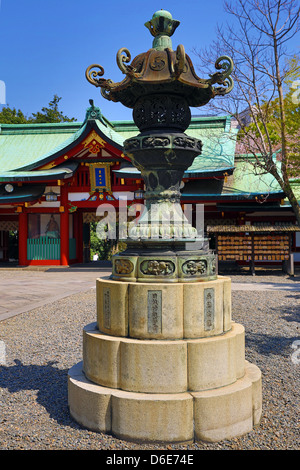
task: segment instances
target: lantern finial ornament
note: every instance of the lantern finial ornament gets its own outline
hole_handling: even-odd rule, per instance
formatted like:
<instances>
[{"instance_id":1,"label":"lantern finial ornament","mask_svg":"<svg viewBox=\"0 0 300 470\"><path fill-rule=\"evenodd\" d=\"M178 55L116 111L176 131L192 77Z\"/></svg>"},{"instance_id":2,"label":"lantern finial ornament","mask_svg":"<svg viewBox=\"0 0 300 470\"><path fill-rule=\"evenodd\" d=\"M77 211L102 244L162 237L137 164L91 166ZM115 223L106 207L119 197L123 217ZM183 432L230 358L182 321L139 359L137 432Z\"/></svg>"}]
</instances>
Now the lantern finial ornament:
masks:
<instances>
[{"instance_id":1,"label":"lantern finial ornament","mask_svg":"<svg viewBox=\"0 0 300 470\"><path fill-rule=\"evenodd\" d=\"M174 20L169 12L165 10L160 10L153 14L152 19L144 24L148 29L154 38L153 43L153 48L158 50L162 50L167 47L172 48L171 37L180 23L178 20Z\"/></svg>"}]
</instances>

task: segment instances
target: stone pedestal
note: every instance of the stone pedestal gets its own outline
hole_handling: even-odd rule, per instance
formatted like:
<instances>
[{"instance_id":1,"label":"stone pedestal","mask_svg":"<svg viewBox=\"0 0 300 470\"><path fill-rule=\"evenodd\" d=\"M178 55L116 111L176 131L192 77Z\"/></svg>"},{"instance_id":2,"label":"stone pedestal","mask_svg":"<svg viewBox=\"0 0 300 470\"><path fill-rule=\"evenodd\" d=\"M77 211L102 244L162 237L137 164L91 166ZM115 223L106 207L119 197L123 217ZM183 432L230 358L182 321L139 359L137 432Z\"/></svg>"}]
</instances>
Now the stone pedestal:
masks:
<instances>
[{"instance_id":1,"label":"stone pedestal","mask_svg":"<svg viewBox=\"0 0 300 470\"><path fill-rule=\"evenodd\" d=\"M85 327L83 333L83 361L70 369L68 383L70 413L77 422L91 430L112 434L121 439L149 442L171 442L216 441L233 438L248 432L260 421L262 401L261 394L261 372L256 366L245 361L245 334L243 326L231 320L231 282L229 278L218 276L216 280L194 283L142 283L118 281L105 278L97 280L97 318L95 322Z\"/></svg>"},{"instance_id":2,"label":"stone pedestal","mask_svg":"<svg viewBox=\"0 0 300 470\"><path fill-rule=\"evenodd\" d=\"M203 106L217 95L224 95L232 91L233 81L230 75L233 69L233 61L224 55L215 62L217 72L207 80L198 78L182 44L173 51L171 37L179 24L166 10L158 10L146 25L154 38L152 48L132 59L127 48L118 49L117 64L126 77L119 83L101 78L104 73L103 66L92 64L86 71L86 77L90 83L101 88L103 97L133 109L133 119L140 133L123 141L124 154L140 172L145 188L145 209L136 222L128 226L129 232L125 237L127 249L113 257L111 279L97 279L97 321L83 329L83 362L69 371L69 402L71 415L85 427L97 431L111 433L123 439L151 442L188 442L196 440L215 441L232 438L249 431L259 422L261 410L261 375L258 367L245 363L244 328L231 320L231 290L230 279L218 276L215 255L210 253L203 226L200 230L187 220L181 206L181 183L185 173L202 151L202 141L185 133L191 122L191 107Z\"/></svg>"}]
</instances>

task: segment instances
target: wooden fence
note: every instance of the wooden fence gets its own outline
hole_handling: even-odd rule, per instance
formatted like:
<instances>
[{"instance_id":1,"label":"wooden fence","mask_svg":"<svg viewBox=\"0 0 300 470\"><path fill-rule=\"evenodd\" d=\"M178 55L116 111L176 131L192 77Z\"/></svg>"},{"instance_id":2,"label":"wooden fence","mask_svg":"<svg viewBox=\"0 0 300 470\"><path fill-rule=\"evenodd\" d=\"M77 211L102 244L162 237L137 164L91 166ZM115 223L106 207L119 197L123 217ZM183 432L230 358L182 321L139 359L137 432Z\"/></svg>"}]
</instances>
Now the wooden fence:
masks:
<instances>
[{"instance_id":1,"label":"wooden fence","mask_svg":"<svg viewBox=\"0 0 300 470\"><path fill-rule=\"evenodd\" d=\"M47 237L41 237L34 239L27 239L27 260L60 260L60 239L58 239ZM72 238L73 239L69 239L69 259L72 260L76 259L76 239Z\"/></svg>"},{"instance_id":2,"label":"wooden fence","mask_svg":"<svg viewBox=\"0 0 300 470\"><path fill-rule=\"evenodd\" d=\"M27 239L27 260L60 260L60 239L51 238L47 237L41 237L34 239Z\"/></svg>"}]
</instances>

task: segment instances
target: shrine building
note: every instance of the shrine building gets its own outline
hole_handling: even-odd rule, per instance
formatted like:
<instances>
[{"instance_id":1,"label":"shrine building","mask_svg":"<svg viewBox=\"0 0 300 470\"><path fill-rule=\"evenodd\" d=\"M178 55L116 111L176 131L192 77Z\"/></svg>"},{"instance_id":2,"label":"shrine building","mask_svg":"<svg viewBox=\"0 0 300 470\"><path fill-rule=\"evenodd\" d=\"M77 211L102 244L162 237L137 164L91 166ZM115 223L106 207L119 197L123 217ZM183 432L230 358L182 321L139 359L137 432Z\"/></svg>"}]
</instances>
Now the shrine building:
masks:
<instances>
[{"instance_id":1,"label":"shrine building","mask_svg":"<svg viewBox=\"0 0 300 470\"><path fill-rule=\"evenodd\" d=\"M74 122L43 124L0 124L0 262L8 262L14 257L20 266L39 265L47 266L58 265L66 266L89 261L89 223L98 220L96 211L109 205L118 212L121 201L127 201L128 205L143 203L143 180L139 172L124 154L123 141L138 134L138 130L133 121L123 121L109 122L92 101L83 123ZM212 249L216 250L219 260L231 260L246 264L282 263L293 255L295 262L300 261L300 245L299 230L290 206L284 201L285 196L272 175L255 175L250 161L251 157L238 154L236 144L238 130L229 116L193 116L186 134L202 140L202 152L184 174L181 192L182 206L189 205L195 215L197 205L201 204L204 208L204 224ZM13 256L9 232L17 233L17 253Z\"/></svg>"}]
</instances>

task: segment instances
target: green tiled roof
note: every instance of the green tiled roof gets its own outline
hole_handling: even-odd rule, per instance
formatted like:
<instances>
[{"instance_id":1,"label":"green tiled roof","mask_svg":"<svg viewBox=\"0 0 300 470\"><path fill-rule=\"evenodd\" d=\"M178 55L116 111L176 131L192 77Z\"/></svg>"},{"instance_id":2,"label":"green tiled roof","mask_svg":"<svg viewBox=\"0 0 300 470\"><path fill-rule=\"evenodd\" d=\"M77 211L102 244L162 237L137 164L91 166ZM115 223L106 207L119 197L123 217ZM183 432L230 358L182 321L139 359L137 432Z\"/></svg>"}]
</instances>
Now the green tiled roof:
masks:
<instances>
[{"instance_id":1,"label":"green tiled roof","mask_svg":"<svg viewBox=\"0 0 300 470\"><path fill-rule=\"evenodd\" d=\"M255 174L251 162L237 159L235 162L235 168L233 173L224 180L216 180L218 179L190 181L186 184L182 192L182 200L194 198L196 200L217 198L220 202L223 199L241 199L250 201L256 198L264 200L266 196L269 197L275 196L277 198L283 197L284 193L274 177L270 174Z\"/></svg>"},{"instance_id":2,"label":"green tiled roof","mask_svg":"<svg viewBox=\"0 0 300 470\"><path fill-rule=\"evenodd\" d=\"M67 141L73 140L80 128L79 124L71 123L60 123L56 124L25 124L21 125L5 124L0 124L0 173L24 168L33 163L42 160L44 156L52 153L55 149L63 147Z\"/></svg>"},{"instance_id":3,"label":"green tiled roof","mask_svg":"<svg viewBox=\"0 0 300 470\"><path fill-rule=\"evenodd\" d=\"M100 109L93 106L87 110L86 118L83 123L78 122L46 124L0 124L0 182L13 181L44 181L70 177L77 167L75 162L69 162L45 171L38 168L52 161L58 156L62 155L88 135L91 130L96 130L108 143L122 151L124 140L138 134L139 130L132 121L114 121L110 123L101 113ZM214 197L222 199L233 198L246 200L261 195L278 195L283 194L276 180L269 174L255 175L251 163L241 158L235 158L235 152L237 129L232 129L230 117L226 116L194 116L185 134L200 139L203 145L202 154L195 158L193 163L183 176L190 178L183 191L183 199L191 197ZM128 177L136 177L141 173L125 159L118 174ZM214 176L228 174L227 180L209 179L195 180L195 178Z\"/></svg>"},{"instance_id":4,"label":"green tiled roof","mask_svg":"<svg viewBox=\"0 0 300 470\"><path fill-rule=\"evenodd\" d=\"M116 121L109 123L101 114L97 119L86 119L84 123L75 122L67 123L35 124L0 124L0 181L7 181L11 178L15 179L33 176L32 170L49 162L58 154L65 151L88 132L89 123L113 145L121 150L124 140L135 135L139 132L133 121ZM229 130L230 126L229 117L193 117L190 126L186 132L190 136L200 138L203 143L203 151L201 156L195 158L193 164L189 169L186 175L190 177L197 176L198 172L224 171L233 168L234 162L235 134ZM43 175L48 176L44 171ZM51 176L53 172L48 174Z\"/></svg>"},{"instance_id":5,"label":"green tiled roof","mask_svg":"<svg viewBox=\"0 0 300 470\"><path fill-rule=\"evenodd\" d=\"M237 194L242 194L247 195L254 194L258 196L262 194L284 193L276 179L269 173L262 173L260 174L255 172L252 163L246 160L240 160L236 159L235 166L235 170L233 175L228 178L228 185L231 191ZM278 169L280 172L280 165L278 161Z\"/></svg>"},{"instance_id":6,"label":"green tiled roof","mask_svg":"<svg viewBox=\"0 0 300 470\"><path fill-rule=\"evenodd\" d=\"M110 143L120 149L123 147L123 137L115 131L113 127L109 125L103 120L95 119L97 120L88 120L83 123L27 124L20 125L8 124L4 124L0 125L0 181L16 180L19 176L21 180L31 175L38 178L39 174L34 175L33 170L49 162L62 152L67 152L68 148L73 145L87 134L92 128L97 131ZM50 178L55 173L54 169L48 173ZM47 176L47 172L43 171L40 175Z\"/></svg>"}]
</instances>

